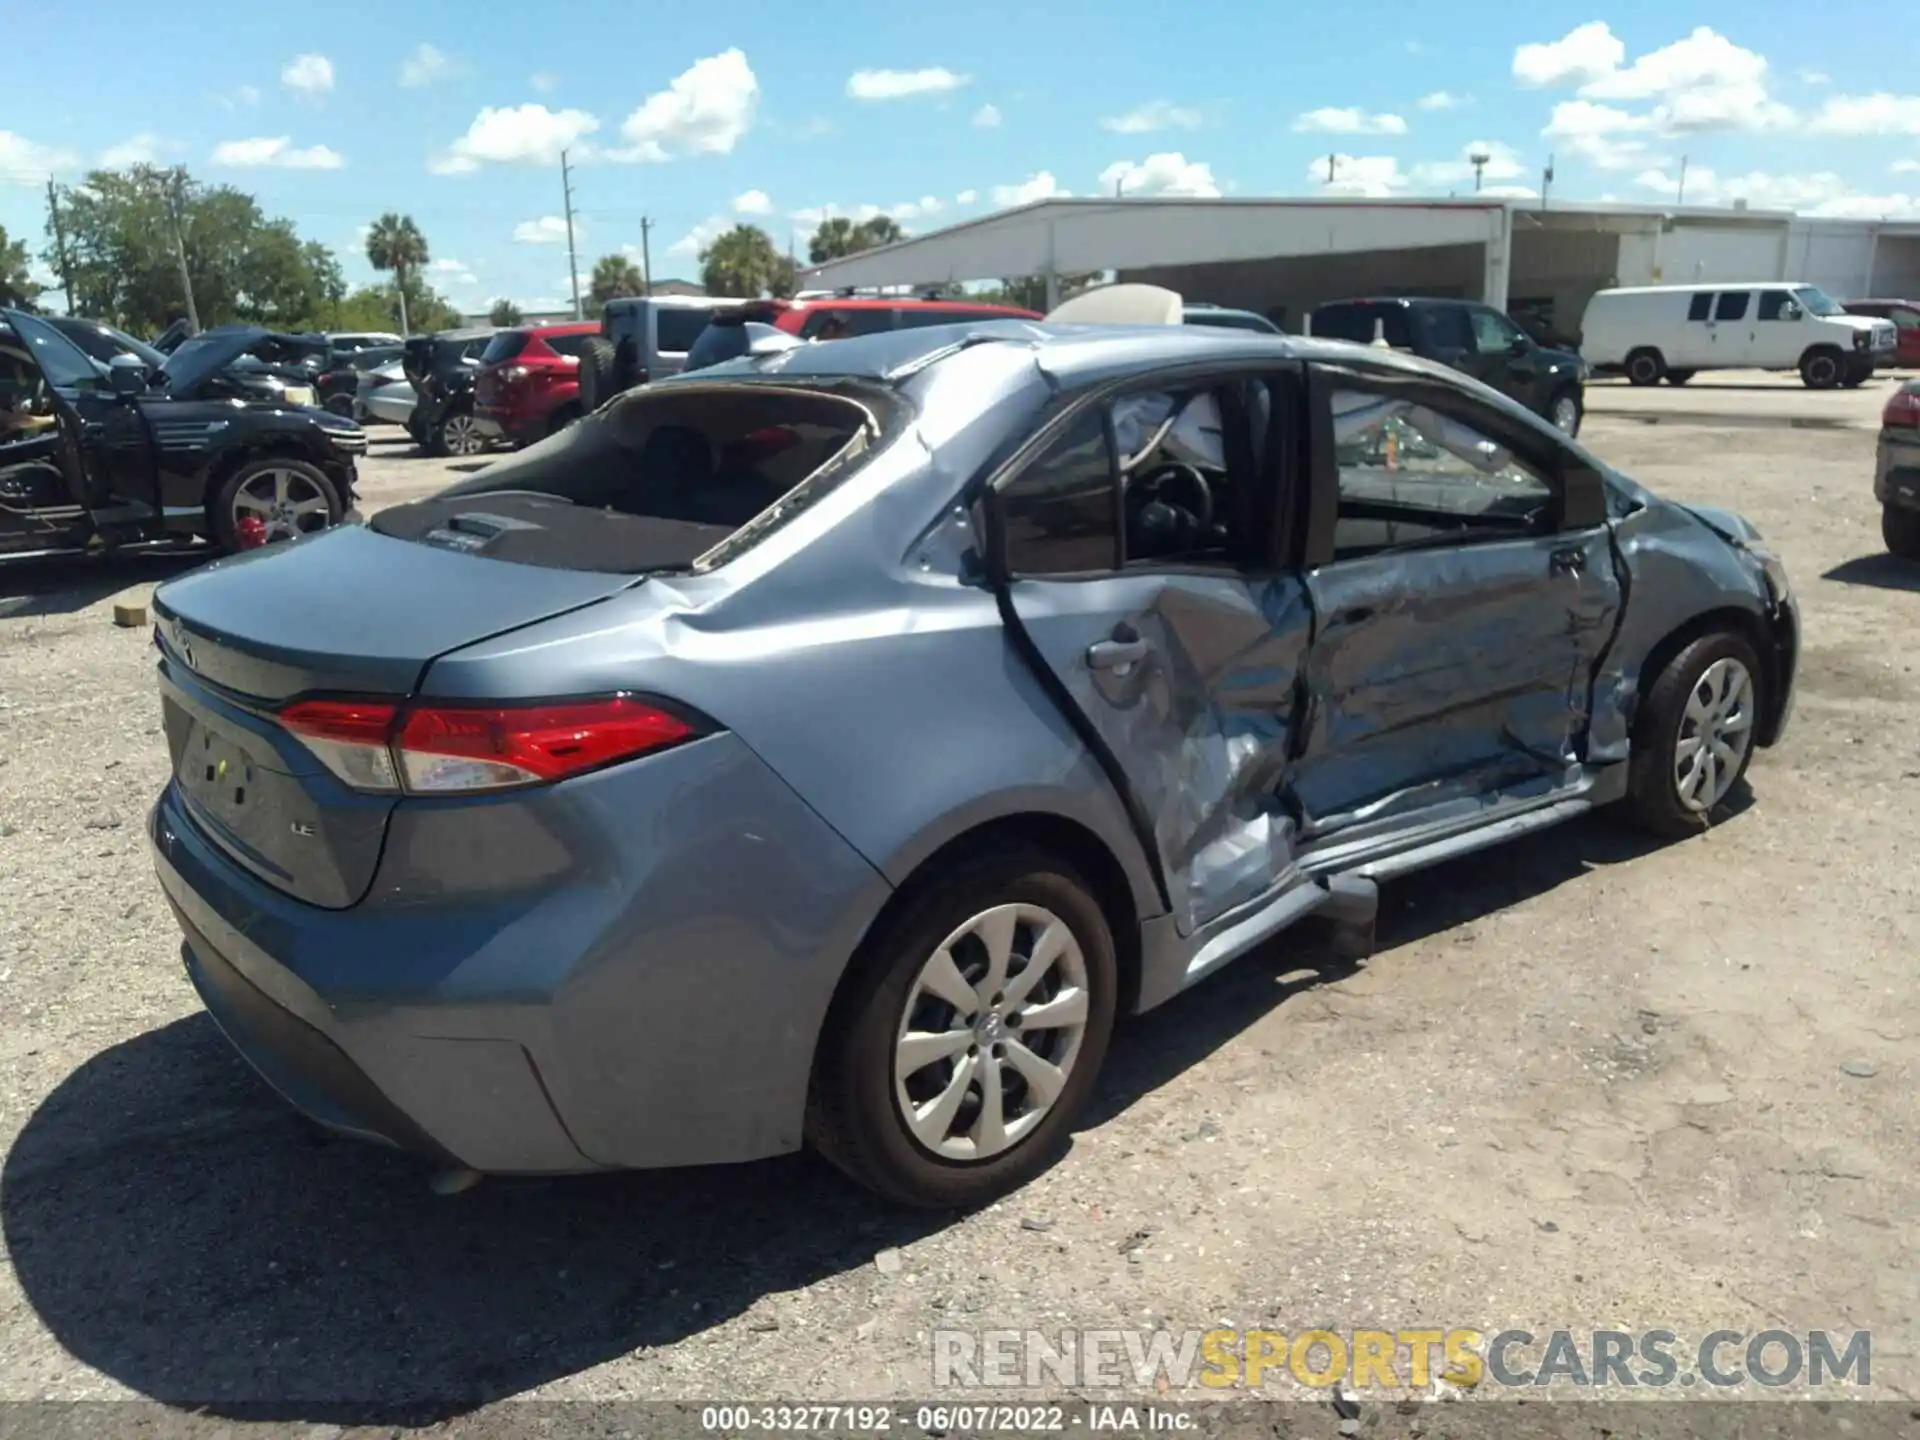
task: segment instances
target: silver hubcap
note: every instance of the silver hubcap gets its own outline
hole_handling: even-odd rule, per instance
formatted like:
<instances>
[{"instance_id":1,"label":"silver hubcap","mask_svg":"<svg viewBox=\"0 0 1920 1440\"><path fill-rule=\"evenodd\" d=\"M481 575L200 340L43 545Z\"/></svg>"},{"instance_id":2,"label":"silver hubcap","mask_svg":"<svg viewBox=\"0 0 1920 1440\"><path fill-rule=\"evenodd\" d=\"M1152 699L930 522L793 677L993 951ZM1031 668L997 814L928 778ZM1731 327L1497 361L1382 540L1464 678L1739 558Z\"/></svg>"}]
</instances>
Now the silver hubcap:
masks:
<instances>
[{"instance_id":1,"label":"silver hubcap","mask_svg":"<svg viewBox=\"0 0 1920 1440\"><path fill-rule=\"evenodd\" d=\"M1081 946L1066 922L1042 906L1009 903L980 913L954 931L924 964L908 996L896 1040L894 1074L897 1104L910 1132L923 1148L947 1160L981 1160L1005 1151L1032 1134L1055 1104L1078 1058L1089 1013L1087 970Z\"/></svg>"},{"instance_id":2,"label":"silver hubcap","mask_svg":"<svg viewBox=\"0 0 1920 1440\"><path fill-rule=\"evenodd\" d=\"M1683 712L1677 737L1674 776L1679 798L1688 809L1704 815L1725 798L1741 768L1752 738L1754 688L1746 667L1736 659L1722 658L1709 666L1696 684Z\"/></svg>"},{"instance_id":3,"label":"silver hubcap","mask_svg":"<svg viewBox=\"0 0 1920 1440\"><path fill-rule=\"evenodd\" d=\"M307 476L291 469L273 468L258 472L242 484L234 495L233 512L235 522L250 518L262 521L266 527L266 539L271 542L325 529L331 522L329 503L319 487Z\"/></svg>"},{"instance_id":4,"label":"silver hubcap","mask_svg":"<svg viewBox=\"0 0 1920 1440\"><path fill-rule=\"evenodd\" d=\"M443 423L442 432L447 449L454 454L469 455L478 452L483 442L470 415L460 414L449 418Z\"/></svg>"},{"instance_id":5,"label":"silver hubcap","mask_svg":"<svg viewBox=\"0 0 1920 1440\"><path fill-rule=\"evenodd\" d=\"M1572 434L1577 426L1579 415L1578 406L1572 398L1563 396L1554 403L1552 417L1554 425L1564 433Z\"/></svg>"}]
</instances>

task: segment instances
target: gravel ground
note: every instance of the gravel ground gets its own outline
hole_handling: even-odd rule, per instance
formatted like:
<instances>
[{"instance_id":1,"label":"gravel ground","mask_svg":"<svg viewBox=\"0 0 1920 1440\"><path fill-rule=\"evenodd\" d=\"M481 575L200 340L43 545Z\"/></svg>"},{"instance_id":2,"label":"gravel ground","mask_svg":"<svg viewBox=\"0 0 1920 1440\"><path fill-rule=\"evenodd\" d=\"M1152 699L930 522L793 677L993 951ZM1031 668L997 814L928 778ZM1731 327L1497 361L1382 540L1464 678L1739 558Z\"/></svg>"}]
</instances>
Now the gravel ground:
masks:
<instances>
[{"instance_id":1,"label":"gravel ground","mask_svg":"<svg viewBox=\"0 0 1920 1440\"><path fill-rule=\"evenodd\" d=\"M1588 443L1666 494L1744 509L1782 550L1804 600L1806 643L1794 727L1751 771L1752 801L1711 834L1663 848L1595 819L1388 886L1377 954L1356 967L1273 946L1128 1028L1070 1156L1022 1194L968 1217L889 1213L808 1157L698 1172L501 1183L441 1199L416 1161L321 1136L286 1113L197 1013L141 840L142 814L166 776L145 631L113 627L109 604L168 572L151 567L61 567L0 574L0 1185L0 1400L142 1397L287 1422L448 1417L459 1434L503 1433L533 1412L488 1403L504 1397L816 1400L927 1396L933 1328L1439 1327L1873 1331L1873 1390L1914 1397L1920 1292L1915 1040L1920 757L1912 722L1920 574L1881 555L1870 485L1873 433L1855 423L1759 426L1764 394L1726 424L1664 423L1609 415L1598 388ZM433 488L446 470L381 443L364 469L367 508Z\"/></svg>"}]
</instances>

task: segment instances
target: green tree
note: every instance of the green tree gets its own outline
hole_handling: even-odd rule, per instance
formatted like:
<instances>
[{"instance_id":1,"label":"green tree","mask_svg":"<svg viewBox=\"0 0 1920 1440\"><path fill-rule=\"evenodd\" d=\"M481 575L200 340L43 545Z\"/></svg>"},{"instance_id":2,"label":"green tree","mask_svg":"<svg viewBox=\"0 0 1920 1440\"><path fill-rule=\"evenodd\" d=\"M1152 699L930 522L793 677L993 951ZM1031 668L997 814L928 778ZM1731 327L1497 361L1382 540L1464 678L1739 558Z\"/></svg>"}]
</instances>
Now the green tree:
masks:
<instances>
[{"instance_id":1,"label":"green tree","mask_svg":"<svg viewBox=\"0 0 1920 1440\"><path fill-rule=\"evenodd\" d=\"M489 312L489 323L502 327L520 326L524 321L524 313L509 299L501 298L494 301Z\"/></svg>"},{"instance_id":2,"label":"green tree","mask_svg":"<svg viewBox=\"0 0 1920 1440\"><path fill-rule=\"evenodd\" d=\"M186 297L174 244L176 214L198 318L205 326L245 321L292 329L322 326L331 297L346 291L332 252L316 242L302 242L290 220L267 217L252 196L228 186L201 186L183 169L140 165L121 171L94 171L78 186L64 187L59 199L66 243L64 253L50 246L44 258L72 286L79 313L109 320L136 333L155 333L186 313Z\"/></svg>"},{"instance_id":3,"label":"green tree","mask_svg":"<svg viewBox=\"0 0 1920 1440\"><path fill-rule=\"evenodd\" d=\"M584 307L588 317L598 317L608 300L615 298L642 295L645 290L644 278L638 266L623 254L606 254L594 263L591 277L588 298Z\"/></svg>"},{"instance_id":4,"label":"green tree","mask_svg":"<svg viewBox=\"0 0 1920 1440\"><path fill-rule=\"evenodd\" d=\"M425 237L411 216L388 212L379 217L368 230L366 252L369 263L376 271L393 273L400 298L400 327L403 335L410 333L408 312L409 282L430 259L429 247Z\"/></svg>"},{"instance_id":5,"label":"green tree","mask_svg":"<svg viewBox=\"0 0 1920 1440\"><path fill-rule=\"evenodd\" d=\"M809 241L809 263L819 264L904 239L906 233L896 221L886 216L878 216L856 223L844 215L824 218Z\"/></svg>"},{"instance_id":6,"label":"green tree","mask_svg":"<svg viewBox=\"0 0 1920 1440\"><path fill-rule=\"evenodd\" d=\"M349 292L338 260L331 249L320 243L309 241L301 245L301 254L311 276L317 298L325 304L327 311L326 317L328 329L343 330L339 317L340 307Z\"/></svg>"},{"instance_id":7,"label":"green tree","mask_svg":"<svg viewBox=\"0 0 1920 1440\"><path fill-rule=\"evenodd\" d=\"M10 241L4 226L0 226L0 305L32 311L42 288L28 275L29 257L26 241Z\"/></svg>"},{"instance_id":8,"label":"green tree","mask_svg":"<svg viewBox=\"0 0 1920 1440\"><path fill-rule=\"evenodd\" d=\"M718 237L699 253L703 284L710 294L755 298L770 293L782 282L787 263L764 230L749 224L740 224Z\"/></svg>"}]
</instances>

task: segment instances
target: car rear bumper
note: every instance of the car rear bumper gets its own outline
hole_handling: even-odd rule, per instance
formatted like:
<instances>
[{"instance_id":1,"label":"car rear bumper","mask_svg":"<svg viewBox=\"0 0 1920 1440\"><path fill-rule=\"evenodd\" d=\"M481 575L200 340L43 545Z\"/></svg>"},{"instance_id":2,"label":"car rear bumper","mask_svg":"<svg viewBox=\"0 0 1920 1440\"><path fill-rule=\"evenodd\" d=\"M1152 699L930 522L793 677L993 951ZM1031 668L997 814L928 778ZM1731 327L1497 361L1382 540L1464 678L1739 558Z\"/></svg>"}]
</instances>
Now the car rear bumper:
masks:
<instances>
[{"instance_id":1,"label":"car rear bumper","mask_svg":"<svg viewBox=\"0 0 1920 1440\"><path fill-rule=\"evenodd\" d=\"M1874 496L1881 505L1902 509L1920 510L1920 429L1913 430L1911 440L1905 437L1893 438L1883 429L1877 448Z\"/></svg>"},{"instance_id":2,"label":"car rear bumper","mask_svg":"<svg viewBox=\"0 0 1920 1440\"><path fill-rule=\"evenodd\" d=\"M480 434L490 439L523 445L546 435L548 417L496 406L476 405L474 412L475 426Z\"/></svg>"},{"instance_id":3,"label":"car rear bumper","mask_svg":"<svg viewBox=\"0 0 1920 1440\"><path fill-rule=\"evenodd\" d=\"M328 1127L492 1173L546 1173L744 1161L798 1148L816 1034L846 961L889 891L885 881L735 738L724 734L552 788L530 799L456 804L407 801L396 809L370 898L347 910L316 909L268 886L212 845L171 783L151 813L149 830L158 876L183 929L188 977L235 1048L293 1105Z\"/></svg>"}]
</instances>

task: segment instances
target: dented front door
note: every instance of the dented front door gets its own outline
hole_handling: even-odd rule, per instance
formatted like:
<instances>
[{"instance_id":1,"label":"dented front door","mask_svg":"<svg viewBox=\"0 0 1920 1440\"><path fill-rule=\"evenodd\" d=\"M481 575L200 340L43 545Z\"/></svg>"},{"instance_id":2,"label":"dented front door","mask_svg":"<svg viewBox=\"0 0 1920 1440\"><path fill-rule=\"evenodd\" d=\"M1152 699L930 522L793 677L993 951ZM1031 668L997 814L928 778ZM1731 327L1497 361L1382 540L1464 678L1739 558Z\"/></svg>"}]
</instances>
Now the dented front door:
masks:
<instances>
[{"instance_id":1,"label":"dented front door","mask_svg":"<svg viewBox=\"0 0 1920 1440\"><path fill-rule=\"evenodd\" d=\"M1114 775L1158 861L1178 928L1185 935L1294 879L1295 820L1287 785L1299 681L1311 634L1311 614L1304 581L1275 567L1224 563L1220 556L1190 552L1157 559L1126 554L1124 444L1096 415L1066 434L999 495L1012 560L1006 594L1022 647L1050 680L1061 703ZM1226 423L1261 427L1260 439L1248 448L1228 444L1241 502L1255 483L1268 420L1233 409ZM1236 508L1232 523L1264 532L1272 515Z\"/></svg>"}]
</instances>

